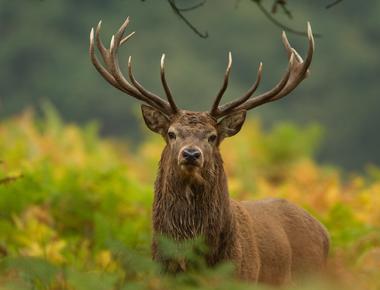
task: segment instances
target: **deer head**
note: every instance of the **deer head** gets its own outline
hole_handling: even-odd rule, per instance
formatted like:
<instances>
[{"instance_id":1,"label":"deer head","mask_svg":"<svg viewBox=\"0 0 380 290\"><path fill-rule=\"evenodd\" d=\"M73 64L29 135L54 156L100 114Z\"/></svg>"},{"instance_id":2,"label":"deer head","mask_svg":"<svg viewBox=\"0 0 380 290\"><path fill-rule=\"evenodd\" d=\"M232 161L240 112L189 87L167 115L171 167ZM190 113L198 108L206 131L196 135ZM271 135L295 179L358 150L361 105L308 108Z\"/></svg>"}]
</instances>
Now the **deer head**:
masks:
<instances>
[{"instance_id":1,"label":"deer head","mask_svg":"<svg viewBox=\"0 0 380 290\"><path fill-rule=\"evenodd\" d=\"M144 120L149 129L162 135L166 142L166 147L163 154L166 154L171 166L186 175L198 174L204 170L210 170L213 166L213 161L219 154L219 145L224 138L232 136L238 133L244 123L247 111L268 102L277 100L287 95L299 85L308 75L314 49L314 41L310 24L307 25L309 48L304 61L294 48L290 45L285 33L281 35L289 60L288 67L283 77L274 88L257 96L253 96L259 85L262 74L262 63L258 66L257 78L253 85L243 96L223 105L219 104L227 88L232 62L231 52L228 56L228 64L225 72L223 84L216 97L210 110L206 112L194 112L179 109L176 105L166 80L164 67L165 55L163 54L161 60L161 80L166 96L167 101L144 88L135 78L132 71L132 62L130 56L128 63L128 81L121 71L117 56L120 46L126 43L134 33L124 36L127 27L129 23L128 17L111 40L109 49L105 47L100 38L101 21L95 30L92 28L90 36L90 54L92 62L100 74L114 87L144 103L141 107ZM95 46L103 61L102 65L95 53Z\"/></svg>"}]
</instances>

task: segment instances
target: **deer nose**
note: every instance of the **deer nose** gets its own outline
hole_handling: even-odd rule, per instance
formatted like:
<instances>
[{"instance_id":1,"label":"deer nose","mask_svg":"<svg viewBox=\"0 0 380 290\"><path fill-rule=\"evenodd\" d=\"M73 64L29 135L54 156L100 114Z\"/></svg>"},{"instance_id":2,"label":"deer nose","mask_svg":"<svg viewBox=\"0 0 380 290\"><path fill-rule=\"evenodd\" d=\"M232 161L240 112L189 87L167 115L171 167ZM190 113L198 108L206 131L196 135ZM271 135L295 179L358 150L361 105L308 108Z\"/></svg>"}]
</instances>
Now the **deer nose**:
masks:
<instances>
[{"instance_id":1,"label":"deer nose","mask_svg":"<svg viewBox=\"0 0 380 290\"><path fill-rule=\"evenodd\" d=\"M187 161L192 162L190 161L195 161L201 157L201 151L195 148L185 148L182 153L182 155L185 159Z\"/></svg>"}]
</instances>

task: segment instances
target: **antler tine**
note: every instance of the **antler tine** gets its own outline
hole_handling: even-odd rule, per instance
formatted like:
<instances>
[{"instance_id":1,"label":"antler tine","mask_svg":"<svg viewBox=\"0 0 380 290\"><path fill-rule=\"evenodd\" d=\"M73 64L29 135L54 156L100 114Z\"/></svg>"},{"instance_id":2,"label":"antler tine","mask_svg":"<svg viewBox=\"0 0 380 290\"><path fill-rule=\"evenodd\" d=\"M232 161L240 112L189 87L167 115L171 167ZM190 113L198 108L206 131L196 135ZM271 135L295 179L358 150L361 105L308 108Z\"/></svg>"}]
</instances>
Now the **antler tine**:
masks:
<instances>
[{"instance_id":1,"label":"antler tine","mask_svg":"<svg viewBox=\"0 0 380 290\"><path fill-rule=\"evenodd\" d=\"M132 58L133 57L129 56L128 63L128 72L130 80L135 87L137 88L140 93L144 95L158 103L159 103L160 108L166 112L168 114L172 113L172 111L168 103L163 100L159 97L151 92L145 89L135 78L132 71Z\"/></svg>"},{"instance_id":2,"label":"antler tine","mask_svg":"<svg viewBox=\"0 0 380 290\"><path fill-rule=\"evenodd\" d=\"M120 42L120 46L127 42L135 33L136 32L131 32L130 34L123 38Z\"/></svg>"},{"instance_id":3,"label":"antler tine","mask_svg":"<svg viewBox=\"0 0 380 290\"><path fill-rule=\"evenodd\" d=\"M224 79L222 86L217 95L215 99L211 109L210 112L209 112L211 116L217 116L219 112L219 108L218 107L222 97L224 94L227 88L229 79L230 72L232 64L232 55L230 51L228 54L228 64L225 72Z\"/></svg>"},{"instance_id":4,"label":"antler tine","mask_svg":"<svg viewBox=\"0 0 380 290\"><path fill-rule=\"evenodd\" d=\"M294 77L288 87L284 89L281 93L281 96L278 96L277 99L286 95L294 89L301 81L307 77L310 72L309 71L309 67L312 61L313 54L315 47L315 45L311 27L310 22L307 22L308 46L308 50L307 55L304 62L303 60L294 48L291 47L284 31L283 40L285 46L288 51L289 47L295 55L296 57L296 61L301 67L298 72L294 73Z\"/></svg>"},{"instance_id":5,"label":"antler tine","mask_svg":"<svg viewBox=\"0 0 380 290\"><path fill-rule=\"evenodd\" d=\"M136 32L131 32L130 34L123 38L123 36L127 27L128 26L130 21L128 16L127 18L123 24L121 26L118 31L115 35L115 37L120 46L127 42L135 33Z\"/></svg>"},{"instance_id":6,"label":"antler tine","mask_svg":"<svg viewBox=\"0 0 380 290\"><path fill-rule=\"evenodd\" d=\"M129 94L133 96L138 98L138 99L146 102L151 103L149 99L145 96L140 93L135 87L131 86L125 78L120 68L117 56L116 57L117 51L119 46L115 43L115 35L113 35L111 39L109 52L110 54L110 66L109 68L112 75L120 86Z\"/></svg>"},{"instance_id":7,"label":"antler tine","mask_svg":"<svg viewBox=\"0 0 380 290\"><path fill-rule=\"evenodd\" d=\"M92 28L90 35L90 53L91 59L94 65L100 74L112 85L125 93L129 93L129 91L121 87L109 71L111 66L111 56L109 50L106 49L100 37L100 32L102 23L101 19L96 27L95 36L94 35L94 28ZM94 38L97 47L106 66L106 68L102 65L100 63L96 56L94 46ZM128 38L134 34L131 33Z\"/></svg>"},{"instance_id":8,"label":"antler tine","mask_svg":"<svg viewBox=\"0 0 380 290\"><path fill-rule=\"evenodd\" d=\"M107 66L109 65L109 54L102 41L101 42L100 33L102 22L102 20L100 20L96 28L95 37L96 44L99 51L100 52L103 59Z\"/></svg>"},{"instance_id":9,"label":"antler tine","mask_svg":"<svg viewBox=\"0 0 380 290\"><path fill-rule=\"evenodd\" d=\"M100 39L100 31L102 22L100 20L96 29L96 34L93 27L91 30L90 35L90 44L89 51L91 60L97 70L104 78L106 80L113 86L122 91L133 96L142 101L150 103L148 100L139 94L135 94L133 88L130 89L129 87L126 88L120 85L112 73L110 72L112 64L111 63L111 55L110 51L106 49L104 45ZM102 65L96 56L95 51L95 41L106 67L106 68Z\"/></svg>"},{"instance_id":10,"label":"antler tine","mask_svg":"<svg viewBox=\"0 0 380 290\"><path fill-rule=\"evenodd\" d=\"M121 40L128 25L130 21L128 16L124 22L120 27L115 35L115 37L118 43L120 43L120 39Z\"/></svg>"},{"instance_id":11,"label":"antler tine","mask_svg":"<svg viewBox=\"0 0 380 290\"><path fill-rule=\"evenodd\" d=\"M241 105L247 101L253 94L257 89L261 81L262 77L262 62L260 62L257 74L257 77L255 82L251 87L246 93L245 95L238 99L230 102L221 106L219 106L218 111L218 115L215 117L220 117L226 115L230 112L235 108Z\"/></svg>"},{"instance_id":12,"label":"antler tine","mask_svg":"<svg viewBox=\"0 0 380 290\"><path fill-rule=\"evenodd\" d=\"M141 100L158 109L166 114L171 114L169 104L158 96L146 90L139 84L137 85L133 83L134 87L128 82L121 71L117 55L118 50L123 40L125 44L125 42L134 34L129 35L123 39L124 33L129 23L129 18L124 22L121 26L116 34L112 36L110 46L109 52L110 56L110 66L109 68L111 73L119 85L127 91L131 95Z\"/></svg>"},{"instance_id":13,"label":"antler tine","mask_svg":"<svg viewBox=\"0 0 380 290\"><path fill-rule=\"evenodd\" d=\"M312 32L310 23L308 22L307 26L308 34L308 50L307 55L304 62L298 53L290 44L284 31L282 37L284 45L289 57L288 69L285 75L282 79L274 88L269 91L251 99L249 99L241 105L232 109L235 111L243 109L249 110L265 103L274 101L279 99L287 95L298 86L301 81L306 78L309 72L309 67L311 63L314 50L314 40Z\"/></svg>"},{"instance_id":14,"label":"antler tine","mask_svg":"<svg viewBox=\"0 0 380 290\"><path fill-rule=\"evenodd\" d=\"M235 108L237 110L242 109L249 110L260 105L270 101L284 89L288 82L291 75L291 71L294 61L294 53L292 53L289 60L288 67L288 68L285 74L281 80L277 84L275 87L265 93L255 97L247 101L239 107Z\"/></svg>"},{"instance_id":15,"label":"antler tine","mask_svg":"<svg viewBox=\"0 0 380 290\"><path fill-rule=\"evenodd\" d=\"M91 59L94 65L98 71L109 83L117 88L122 91L127 93L130 92L120 86L112 75L107 71L111 68L110 52L106 48L101 40L100 36L100 32L102 23L102 20L100 20L96 28L94 37L94 28L92 28L90 35L90 53ZM104 62L107 68L107 69L102 66L96 56L94 46L94 40ZM133 32L127 36L124 40L125 43L130 37L135 33Z\"/></svg>"},{"instance_id":16,"label":"antler tine","mask_svg":"<svg viewBox=\"0 0 380 290\"><path fill-rule=\"evenodd\" d=\"M144 89L139 83L135 82L133 85L126 80L120 68L119 61L117 55L118 50L120 46L128 41L134 34L133 32L124 37L125 31L129 23L129 16L120 27L114 36L112 36L109 49L106 48L100 38L101 20L96 27L96 33L93 27L90 34L90 44L89 51L92 63L98 71L111 85L124 92L152 106L168 115L173 114L169 103L162 99L158 96ZM95 53L95 44L102 58L104 65L100 62Z\"/></svg>"},{"instance_id":17,"label":"antler tine","mask_svg":"<svg viewBox=\"0 0 380 290\"><path fill-rule=\"evenodd\" d=\"M126 91L117 83L115 79L101 64L96 56L95 52L94 41L94 28L91 29L90 38L90 43L89 52L91 60L97 70L104 78L106 80L113 86L124 92ZM105 63L107 63L105 56L106 55L101 52L102 56Z\"/></svg>"},{"instance_id":18,"label":"antler tine","mask_svg":"<svg viewBox=\"0 0 380 290\"><path fill-rule=\"evenodd\" d=\"M175 103L174 99L171 92L166 80L165 73L165 54L162 54L160 65L160 67L161 81L165 91L167 98L168 101L174 113L178 112L178 108Z\"/></svg>"}]
</instances>

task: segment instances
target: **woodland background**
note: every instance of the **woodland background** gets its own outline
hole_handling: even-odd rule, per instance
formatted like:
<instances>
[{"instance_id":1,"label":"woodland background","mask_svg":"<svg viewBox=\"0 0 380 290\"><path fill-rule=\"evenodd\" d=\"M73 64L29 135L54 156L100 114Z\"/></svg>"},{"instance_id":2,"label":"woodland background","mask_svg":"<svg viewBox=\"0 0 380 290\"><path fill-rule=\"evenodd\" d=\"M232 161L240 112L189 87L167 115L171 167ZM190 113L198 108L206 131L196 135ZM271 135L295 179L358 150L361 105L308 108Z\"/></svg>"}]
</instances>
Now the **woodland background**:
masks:
<instances>
[{"instance_id":1,"label":"woodland background","mask_svg":"<svg viewBox=\"0 0 380 290\"><path fill-rule=\"evenodd\" d=\"M30 106L39 107L41 100L49 100L58 110L65 121L83 123L96 119L101 125L101 133L111 136L122 136L131 140L141 140L145 134L139 128L140 113L135 101L106 84L89 62L88 51L88 40L91 27L103 19L103 41L108 42L111 36L127 16L131 17L130 31L136 31L134 38L119 53L126 66L128 56L133 55L135 74L146 87L157 93L162 93L159 77L159 62L161 54L165 51L168 81L180 105L188 109L207 110L220 86L227 60L227 52L232 50L234 61L231 80L226 100L242 95L254 81L258 64L261 60L264 65L262 91L270 88L279 80L286 68L287 61L281 40L281 30L270 22L258 8L256 2L260 2L270 11L274 1L226 0L209 0L200 8L188 12L184 15L203 33L207 31L210 37L203 39L192 32L173 12L168 1L117 0L113 1L93 0L26 0L10 1L2 0L0 4L0 33L1 37L0 54L0 115L3 119ZM325 8L331 1L288 1L286 7L290 10L293 18L289 19L279 6L274 17L293 28L306 31L306 21L311 21L314 32L322 34L321 38L316 39L316 50L312 68L312 76L286 99L263 107L250 114L261 118L266 128L271 128L277 121L288 120L299 124L310 123L320 123L324 129L324 138L317 155L318 160L335 164L350 170L360 170L369 163L380 164L380 136L378 132L380 99L378 77L380 73L379 56L380 38L378 28L380 24L380 2L367 0L365 4L354 1L345 1L329 9ZM306 39L288 33L290 41L301 54L305 53L307 46ZM193 0L177 1L179 7L189 7L200 2Z\"/></svg>"},{"instance_id":2,"label":"woodland background","mask_svg":"<svg viewBox=\"0 0 380 290\"><path fill-rule=\"evenodd\" d=\"M194 249L202 248L202 241L179 247L166 240L161 241L163 248L175 258L187 257L192 265L190 272L175 277L163 275L150 258L152 190L158 161L164 142L143 127L138 102L110 87L92 67L87 54L90 28L103 19L103 40L107 41L127 15L131 16L130 30L138 32L120 53L125 65L128 56L133 54L136 75L151 91L162 92L159 81L159 60L162 52L166 53L168 80L180 105L188 109L207 110L221 83L229 50L233 51L234 65L226 101L241 95L254 81L258 62L264 62L263 90L273 86L285 70L287 61L280 38L281 30L270 22L259 9L260 4L270 12L274 1L208 1L202 6L184 14L202 34L207 30L209 37L202 39L181 21L166 1L37 0L0 1L0 228L0 290L45 289L102 290L119 289L262 289L233 280L231 265L226 264L212 270L206 268ZM221 145L231 194L235 199L257 199L271 196L286 198L305 208L325 224L331 234L332 248L326 273L296 289L380 289L380 164L378 124L379 93L379 2L344 1L327 10L328 1L282 1L291 12L292 20L280 6L272 16L293 28L306 29L306 21L311 20L314 32L322 34L317 40L311 76L293 93L285 99L255 110L239 134ZM288 38L302 55L308 44L304 37L288 33ZM189 7L198 3L194 1L176 1L179 7Z\"/></svg>"}]
</instances>

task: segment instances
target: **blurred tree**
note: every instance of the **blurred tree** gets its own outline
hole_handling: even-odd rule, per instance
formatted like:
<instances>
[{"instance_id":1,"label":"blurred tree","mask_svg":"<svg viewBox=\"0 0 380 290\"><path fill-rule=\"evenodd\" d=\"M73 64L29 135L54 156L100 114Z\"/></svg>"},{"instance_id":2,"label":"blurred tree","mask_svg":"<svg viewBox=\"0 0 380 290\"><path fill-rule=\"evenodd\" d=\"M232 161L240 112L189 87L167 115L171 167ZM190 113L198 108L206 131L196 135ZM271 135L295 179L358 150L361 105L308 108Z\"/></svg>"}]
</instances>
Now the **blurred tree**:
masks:
<instances>
[{"instance_id":1,"label":"blurred tree","mask_svg":"<svg viewBox=\"0 0 380 290\"><path fill-rule=\"evenodd\" d=\"M264 66L262 89L271 88L285 70L286 61L277 27L269 24L264 14L257 9L253 0L240 1L236 9L236 1L224 1L210 0L198 9L191 10L191 21L198 27L206 27L211 33L206 42L180 23L167 2L153 1L52 0L38 1L0 1L0 35L2 42L0 49L0 112L1 118L17 113L29 106L39 108L40 101L48 99L61 113L66 121L84 122L93 119L99 119L102 133L129 137L137 141L141 139L137 121L138 105L127 96L109 87L94 70L88 58L88 36L90 28L100 19L104 19L103 38L106 42L126 16L130 14L132 21L130 29L138 32L121 53L121 63L125 65L129 54L134 56L136 75L146 87L158 93L162 92L159 80L159 59L162 52L167 52L167 72L169 81L176 98L182 107L203 110L208 107L222 79L227 51L234 51L234 68L226 101L240 94L251 85L258 62L263 60ZM360 5L346 1L334 9L327 10L320 2L286 1L286 7L279 1L261 1L271 15L275 13L276 19L282 23L291 23L291 27L302 27L310 19L314 29L324 35L316 41L316 52L312 67L312 76L290 96L281 101L258 110L267 127L280 120L286 120L303 123L317 122L326 127L326 140L319 153L320 160L337 163L350 169L361 168L368 163L380 164L380 137L376 126L380 121L377 77L380 73L380 60L378 56L380 41L378 30L380 2L375 1ZM289 35L290 40L301 53L305 46L305 38ZM188 1L176 1L179 7L192 8ZM289 13L283 10L284 6L294 17L289 20Z\"/></svg>"},{"instance_id":2,"label":"blurred tree","mask_svg":"<svg viewBox=\"0 0 380 290\"><path fill-rule=\"evenodd\" d=\"M263 0L249 0L257 5L258 9L267 17L270 22L284 30L291 33L306 36L306 33L303 31L297 30L286 25L282 22L276 19L273 15L277 13L280 9L289 19L293 18L291 11L288 7L288 0L271 0L272 3L270 11L266 9L263 3ZM201 0L196 3L186 7L179 7L176 0L167 0L172 9L177 16L193 31L202 38L208 38L208 32L202 32L190 21L185 17L184 12L188 12L200 8L206 4L207 0ZM329 9L343 1L344 0L337 0L327 5L325 9ZM233 0L235 3L236 8L242 0ZM144 2L147 0L142 0L140 1ZM187 6L189 1L186 1ZM316 34L317 38L320 35Z\"/></svg>"}]
</instances>

